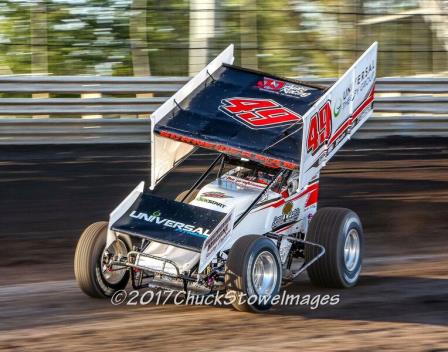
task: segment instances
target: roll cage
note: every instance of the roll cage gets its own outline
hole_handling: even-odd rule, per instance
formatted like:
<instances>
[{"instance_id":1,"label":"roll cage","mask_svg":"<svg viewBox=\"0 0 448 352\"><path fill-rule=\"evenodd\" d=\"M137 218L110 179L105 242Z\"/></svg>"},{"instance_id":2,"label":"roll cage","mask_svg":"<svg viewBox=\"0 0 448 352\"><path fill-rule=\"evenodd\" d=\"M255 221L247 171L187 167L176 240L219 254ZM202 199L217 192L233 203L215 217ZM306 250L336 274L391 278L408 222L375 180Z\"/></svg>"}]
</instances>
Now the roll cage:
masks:
<instances>
[{"instance_id":1,"label":"roll cage","mask_svg":"<svg viewBox=\"0 0 448 352\"><path fill-rule=\"evenodd\" d=\"M219 168L217 174L217 178L220 178L223 174L224 169L226 165L237 167L243 167L247 169L253 170L253 172L263 172L269 174L271 178L260 193L249 206L234 222L234 228L243 220L258 203L268 191L273 189L274 186L279 187L276 189L281 190L286 183L291 172L289 169L273 169L250 160L240 159L221 153L209 166L205 172L199 177L180 200L180 202L184 202L189 199L192 193L199 188L202 184L212 172L219 163ZM280 193L278 199L281 199Z\"/></svg>"}]
</instances>

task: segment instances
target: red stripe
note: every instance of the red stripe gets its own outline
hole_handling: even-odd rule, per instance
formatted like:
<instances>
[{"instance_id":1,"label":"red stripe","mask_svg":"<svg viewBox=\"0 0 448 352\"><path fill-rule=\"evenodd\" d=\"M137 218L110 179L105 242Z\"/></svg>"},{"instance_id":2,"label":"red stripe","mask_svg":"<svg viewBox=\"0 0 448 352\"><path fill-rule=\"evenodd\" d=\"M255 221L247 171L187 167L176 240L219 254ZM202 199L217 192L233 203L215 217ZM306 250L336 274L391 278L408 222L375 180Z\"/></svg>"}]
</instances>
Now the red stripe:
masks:
<instances>
[{"instance_id":1,"label":"red stripe","mask_svg":"<svg viewBox=\"0 0 448 352\"><path fill-rule=\"evenodd\" d=\"M291 224L289 225L284 227L278 230L275 230L276 233L280 233L288 229L294 225L295 224Z\"/></svg>"},{"instance_id":2,"label":"red stripe","mask_svg":"<svg viewBox=\"0 0 448 352\"><path fill-rule=\"evenodd\" d=\"M259 209L255 210L255 212L257 212L263 210L267 208L272 207L276 208L284 204L286 200L282 199L275 202L276 203L268 204Z\"/></svg>"},{"instance_id":3,"label":"red stripe","mask_svg":"<svg viewBox=\"0 0 448 352\"><path fill-rule=\"evenodd\" d=\"M310 192L318 192L319 186L319 182L314 182L316 183L310 184L308 185L306 189L296 196L290 199L290 201L293 201L300 198L304 195ZM308 206L307 204L306 206ZM317 198L317 195L316 196Z\"/></svg>"},{"instance_id":4,"label":"red stripe","mask_svg":"<svg viewBox=\"0 0 448 352\"><path fill-rule=\"evenodd\" d=\"M318 199L319 182L314 182L316 183L309 184L306 189L299 194L298 195L294 195L290 196L293 198L285 199L281 199L272 204L268 204L259 209L255 210L255 212L257 212L265 209L270 207L277 208L289 201L293 201L298 199L304 196L305 194L310 193L309 197L305 205L305 207L307 207L316 203L317 203Z\"/></svg>"},{"instance_id":5,"label":"red stripe","mask_svg":"<svg viewBox=\"0 0 448 352\"><path fill-rule=\"evenodd\" d=\"M299 165L295 163L283 160L277 159L260 154L225 145L211 142L204 140L187 136L180 134L162 130L157 133L161 136L167 138L201 147L218 151L227 154L239 157L247 158L254 161L273 168L285 168L293 170L299 167Z\"/></svg>"},{"instance_id":6,"label":"red stripe","mask_svg":"<svg viewBox=\"0 0 448 352\"><path fill-rule=\"evenodd\" d=\"M319 183L317 183L312 186L312 189L306 202L305 207L308 207L312 205L317 204L318 200L319 188Z\"/></svg>"},{"instance_id":7,"label":"red stripe","mask_svg":"<svg viewBox=\"0 0 448 352\"><path fill-rule=\"evenodd\" d=\"M367 98L355 111L352 116L345 121L331 138L329 142L329 144L333 143L339 136L343 134L362 112L374 99L374 88L373 86Z\"/></svg>"}]
</instances>

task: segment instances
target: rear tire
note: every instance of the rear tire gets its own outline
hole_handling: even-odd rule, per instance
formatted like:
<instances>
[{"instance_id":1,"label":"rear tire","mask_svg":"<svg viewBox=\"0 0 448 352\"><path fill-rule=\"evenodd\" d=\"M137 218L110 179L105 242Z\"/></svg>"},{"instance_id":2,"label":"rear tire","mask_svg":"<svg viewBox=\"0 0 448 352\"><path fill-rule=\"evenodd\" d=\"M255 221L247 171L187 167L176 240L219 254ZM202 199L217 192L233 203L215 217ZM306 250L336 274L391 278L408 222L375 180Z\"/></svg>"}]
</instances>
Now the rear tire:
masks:
<instances>
[{"instance_id":1,"label":"rear tire","mask_svg":"<svg viewBox=\"0 0 448 352\"><path fill-rule=\"evenodd\" d=\"M311 282L315 285L323 287L346 288L351 287L356 285L359 279L362 265L363 245L363 232L360 220L356 213L348 209L342 208L323 208L318 211L312 219L310 225L307 235L307 240L322 245L325 249L326 253L307 269ZM318 247L306 246L305 251L305 258L307 262L316 256L319 251Z\"/></svg>"},{"instance_id":2,"label":"rear tire","mask_svg":"<svg viewBox=\"0 0 448 352\"><path fill-rule=\"evenodd\" d=\"M282 267L278 250L273 241L265 237L257 235L247 235L237 240L233 245L230 251L227 261L225 276L225 284L227 292L231 294L231 301L234 308L240 311L251 312L258 312L265 311L271 308L272 304L272 299L279 291L282 278ZM255 302L250 301L256 298Z\"/></svg>"},{"instance_id":3,"label":"rear tire","mask_svg":"<svg viewBox=\"0 0 448 352\"><path fill-rule=\"evenodd\" d=\"M116 291L126 288L130 275L129 269L125 268L121 270L109 272L104 270L105 266L103 259L103 255L106 249L107 229L107 222L96 222L87 227L80 237L76 249L74 263L74 268L75 276L79 286L84 293L91 297L98 298L111 297ZM109 253L113 250L127 253L130 249L130 237L121 235L111 246Z\"/></svg>"}]
</instances>

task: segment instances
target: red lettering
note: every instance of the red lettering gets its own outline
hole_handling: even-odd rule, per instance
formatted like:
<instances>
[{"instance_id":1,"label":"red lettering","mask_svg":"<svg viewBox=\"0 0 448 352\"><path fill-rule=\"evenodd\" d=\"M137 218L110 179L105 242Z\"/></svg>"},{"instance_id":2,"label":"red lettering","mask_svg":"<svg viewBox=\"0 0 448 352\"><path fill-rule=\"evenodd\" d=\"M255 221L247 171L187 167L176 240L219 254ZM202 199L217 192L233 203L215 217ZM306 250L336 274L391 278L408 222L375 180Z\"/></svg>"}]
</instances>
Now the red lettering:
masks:
<instances>
[{"instance_id":1,"label":"red lettering","mask_svg":"<svg viewBox=\"0 0 448 352\"><path fill-rule=\"evenodd\" d=\"M325 143L330 139L332 131L332 115L330 103L328 100L319 110L319 112L311 117L310 122L308 133L307 142L307 150L314 153Z\"/></svg>"}]
</instances>

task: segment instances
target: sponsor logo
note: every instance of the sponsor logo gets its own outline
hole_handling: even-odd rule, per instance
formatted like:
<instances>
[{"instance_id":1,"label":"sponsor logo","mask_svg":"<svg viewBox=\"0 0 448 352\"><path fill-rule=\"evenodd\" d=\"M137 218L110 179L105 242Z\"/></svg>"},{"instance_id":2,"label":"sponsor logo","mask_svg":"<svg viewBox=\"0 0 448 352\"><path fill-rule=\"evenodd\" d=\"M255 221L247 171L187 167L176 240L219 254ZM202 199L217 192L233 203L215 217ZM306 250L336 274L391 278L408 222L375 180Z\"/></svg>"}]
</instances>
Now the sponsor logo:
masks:
<instances>
[{"instance_id":1,"label":"sponsor logo","mask_svg":"<svg viewBox=\"0 0 448 352\"><path fill-rule=\"evenodd\" d=\"M356 96L357 96L364 93L363 92L375 79L375 61L373 60L365 66L363 68L357 75L355 78L355 91L354 89L352 100L354 100Z\"/></svg>"},{"instance_id":2,"label":"sponsor logo","mask_svg":"<svg viewBox=\"0 0 448 352\"><path fill-rule=\"evenodd\" d=\"M293 209L293 203L291 202L287 202L289 203L286 203L282 210L282 215L274 217L272 225L273 230L274 229L284 224L285 224L296 221L299 219L300 212L300 208Z\"/></svg>"},{"instance_id":3,"label":"sponsor logo","mask_svg":"<svg viewBox=\"0 0 448 352\"><path fill-rule=\"evenodd\" d=\"M227 206L226 205L215 200L208 198L215 198L222 199L229 198L233 198L233 197L222 192L212 191L208 192L205 192L199 195L200 196L196 199L199 201L211 204L217 206L221 208L225 208Z\"/></svg>"},{"instance_id":4,"label":"sponsor logo","mask_svg":"<svg viewBox=\"0 0 448 352\"><path fill-rule=\"evenodd\" d=\"M339 98L333 109L333 114L334 118L337 118L340 113L342 106L342 100L340 99Z\"/></svg>"},{"instance_id":5,"label":"sponsor logo","mask_svg":"<svg viewBox=\"0 0 448 352\"><path fill-rule=\"evenodd\" d=\"M342 110L343 112L357 96L374 80L375 76L375 61L371 61L373 62L368 63L355 78L355 86L353 87L350 85L346 87L342 90L342 94L339 98L335 100L335 104L333 108L333 114L336 119Z\"/></svg>"},{"instance_id":6,"label":"sponsor logo","mask_svg":"<svg viewBox=\"0 0 448 352\"><path fill-rule=\"evenodd\" d=\"M216 192L210 191L212 192L205 192L201 194L202 197L215 198L233 198L233 196L228 195L222 192Z\"/></svg>"},{"instance_id":7,"label":"sponsor logo","mask_svg":"<svg viewBox=\"0 0 448 352\"><path fill-rule=\"evenodd\" d=\"M199 272L203 272L209 263L215 258L217 253L222 249L225 244L230 238L233 229L234 213L233 209L228 213L227 213L221 221L215 228L212 232L205 240L203 244L201 253L200 257L199 268Z\"/></svg>"},{"instance_id":8,"label":"sponsor logo","mask_svg":"<svg viewBox=\"0 0 448 352\"><path fill-rule=\"evenodd\" d=\"M292 212L293 208L293 203L291 202L287 202L289 203L286 203L282 210L282 214L284 215L288 215Z\"/></svg>"},{"instance_id":9,"label":"sponsor logo","mask_svg":"<svg viewBox=\"0 0 448 352\"><path fill-rule=\"evenodd\" d=\"M226 205L211 199L206 198L201 195L195 200L202 202L210 204L217 206L221 208L225 208Z\"/></svg>"},{"instance_id":10,"label":"sponsor logo","mask_svg":"<svg viewBox=\"0 0 448 352\"><path fill-rule=\"evenodd\" d=\"M312 88L278 80L272 79L273 78L264 77L263 80L258 81L257 86L260 90L268 91L271 92L283 95L295 97L299 97L303 98L311 95L310 90L314 90Z\"/></svg>"},{"instance_id":11,"label":"sponsor logo","mask_svg":"<svg viewBox=\"0 0 448 352\"><path fill-rule=\"evenodd\" d=\"M330 139L332 132L332 112L329 100L322 107L320 107L319 111L310 118L307 140L307 151L312 153L313 155Z\"/></svg>"},{"instance_id":12,"label":"sponsor logo","mask_svg":"<svg viewBox=\"0 0 448 352\"><path fill-rule=\"evenodd\" d=\"M266 187L262 185L252 181L246 180L232 176L226 175L222 177L224 179L231 182L235 183L239 185L248 187L252 188L263 189Z\"/></svg>"},{"instance_id":13,"label":"sponsor logo","mask_svg":"<svg viewBox=\"0 0 448 352\"><path fill-rule=\"evenodd\" d=\"M223 244L227 237L231 233L232 227L232 221L231 223L232 217L228 216L213 232L212 236L210 236L204 244L204 248L206 249L206 256L210 256L217 248Z\"/></svg>"},{"instance_id":14,"label":"sponsor logo","mask_svg":"<svg viewBox=\"0 0 448 352\"><path fill-rule=\"evenodd\" d=\"M219 110L238 121L239 122L252 129L257 129L277 127L285 125L288 125L301 120L301 116L290 110L282 106L273 100L265 99L247 98L233 97L233 98L222 99Z\"/></svg>"},{"instance_id":15,"label":"sponsor logo","mask_svg":"<svg viewBox=\"0 0 448 352\"><path fill-rule=\"evenodd\" d=\"M278 92L279 91L285 86L286 82L265 77L264 76L263 80L258 81L257 85L260 89Z\"/></svg>"},{"instance_id":16,"label":"sponsor logo","mask_svg":"<svg viewBox=\"0 0 448 352\"><path fill-rule=\"evenodd\" d=\"M356 76L355 81L356 85L360 85L366 80L371 77L372 72L374 72L375 68L375 63L376 62L372 61L364 67L360 73Z\"/></svg>"},{"instance_id":17,"label":"sponsor logo","mask_svg":"<svg viewBox=\"0 0 448 352\"><path fill-rule=\"evenodd\" d=\"M354 97L351 86L347 86L343 91L342 96L337 99L335 104L333 108L333 115L335 119L339 116L340 112L345 110L349 105L351 101L353 101Z\"/></svg>"},{"instance_id":18,"label":"sponsor logo","mask_svg":"<svg viewBox=\"0 0 448 352\"><path fill-rule=\"evenodd\" d=\"M206 237L210 234L210 230L202 227L197 227L170 219L161 217L161 213L159 210L155 211L151 214L146 213L142 212L138 212L134 210L130 215L130 217L141 220L158 225L175 229L174 231L188 234L202 237Z\"/></svg>"},{"instance_id":19,"label":"sponsor logo","mask_svg":"<svg viewBox=\"0 0 448 352\"><path fill-rule=\"evenodd\" d=\"M329 141L329 146L326 153L331 153L344 139L347 134L358 124L365 118L367 114L371 112L373 107L372 104L374 97L374 92L373 87L371 92L364 102L360 105L356 109L353 114L346 119L338 128Z\"/></svg>"}]
</instances>

